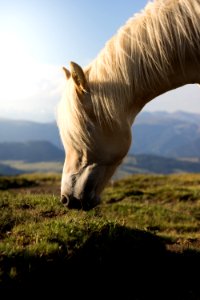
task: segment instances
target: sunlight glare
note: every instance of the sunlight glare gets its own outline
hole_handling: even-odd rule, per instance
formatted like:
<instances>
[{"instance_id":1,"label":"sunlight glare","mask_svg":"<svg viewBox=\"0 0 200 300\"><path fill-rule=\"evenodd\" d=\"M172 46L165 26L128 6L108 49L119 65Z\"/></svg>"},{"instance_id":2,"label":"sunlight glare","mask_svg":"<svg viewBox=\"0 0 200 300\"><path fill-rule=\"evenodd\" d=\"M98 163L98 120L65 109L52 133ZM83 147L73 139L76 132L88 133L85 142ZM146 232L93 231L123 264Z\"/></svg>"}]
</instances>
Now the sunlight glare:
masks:
<instances>
[{"instance_id":1,"label":"sunlight glare","mask_svg":"<svg viewBox=\"0 0 200 300\"><path fill-rule=\"evenodd\" d=\"M14 101L18 99L22 99L26 97L35 93L36 89L35 81L36 79L36 67L33 59L27 50L25 42L17 33L13 32L8 32L4 31L0 33L0 39L1 43L0 52L0 80L1 84L0 91L0 102L5 101Z\"/></svg>"}]
</instances>

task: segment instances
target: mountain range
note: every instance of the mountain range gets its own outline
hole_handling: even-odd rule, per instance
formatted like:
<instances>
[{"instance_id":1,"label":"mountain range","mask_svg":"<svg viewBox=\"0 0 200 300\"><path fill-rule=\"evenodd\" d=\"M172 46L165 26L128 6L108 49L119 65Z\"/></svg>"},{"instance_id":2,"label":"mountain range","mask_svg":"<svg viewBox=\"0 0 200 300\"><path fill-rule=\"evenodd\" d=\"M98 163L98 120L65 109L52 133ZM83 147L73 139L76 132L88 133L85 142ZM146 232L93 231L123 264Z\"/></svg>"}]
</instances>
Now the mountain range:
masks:
<instances>
[{"instance_id":1,"label":"mountain range","mask_svg":"<svg viewBox=\"0 0 200 300\"><path fill-rule=\"evenodd\" d=\"M143 172L163 173L186 172L200 172L200 114L195 114L178 111L174 113L160 112L141 112L137 117L132 127L132 143L128 154L119 168L116 177L120 174L125 174ZM17 174L24 171L12 166L12 161L21 161L29 163L48 162L58 162L62 164L64 157L64 151L57 126L55 122L47 123L38 123L30 121L0 119L0 174Z\"/></svg>"},{"instance_id":2,"label":"mountain range","mask_svg":"<svg viewBox=\"0 0 200 300\"><path fill-rule=\"evenodd\" d=\"M132 128L132 143L128 154L150 154L171 157L195 157L200 156L200 114L189 113L178 111L174 113L160 112L147 112L143 111L137 116ZM0 119L0 143L11 142L48 141L63 150L63 148L56 122L44 123L38 123L29 121Z\"/></svg>"},{"instance_id":3,"label":"mountain range","mask_svg":"<svg viewBox=\"0 0 200 300\"><path fill-rule=\"evenodd\" d=\"M6 161L7 160L18 160L28 162L42 162L59 161L63 161L64 157L64 151L59 148L48 141L28 141L26 142L8 142L0 143L0 160Z\"/></svg>"},{"instance_id":4,"label":"mountain range","mask_svg":"<svg viewBox=\"0 0 200 300\"><path fill-rule=\"evenodd\" d=\"M48 141L57 146L62 149L62 144L60 138L56 122L42 123L24 120L17 120L1 119L0 117L0 143L7 142L18 142L41 141Z\"/></svg>"},{"instance_id":5,"label":"mountain range","mask_svg":"<svg viewBox=\"0 0 200 300\"><path fill-rule=\"evenodd\" d=\"M132 128L132 132L133 140L129 153L134 154L150 154L163 156L170 157L200 157L200 114L194 114L182 112L171 113L163 112L156 112L152 113L144 112L138 115Z\"/></svg>"}]
</instances>

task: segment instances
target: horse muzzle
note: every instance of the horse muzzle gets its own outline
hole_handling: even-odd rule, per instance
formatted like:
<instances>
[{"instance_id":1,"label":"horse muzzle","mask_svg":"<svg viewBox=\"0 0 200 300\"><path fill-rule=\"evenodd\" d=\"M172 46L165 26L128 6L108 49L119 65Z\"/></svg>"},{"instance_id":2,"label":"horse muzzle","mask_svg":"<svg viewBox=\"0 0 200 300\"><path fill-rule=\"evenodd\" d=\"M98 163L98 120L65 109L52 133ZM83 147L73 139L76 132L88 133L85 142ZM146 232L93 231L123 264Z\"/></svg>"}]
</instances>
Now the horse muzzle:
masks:
<instances>
[{"instance_id":1,"label":"horse muzzle","mask_svg":"<svg viewBox=\"0 0 200 300\"><path fill-rule=\"evenodd\" d=\"M62 195L60 200L62 204L63 204L70 209L74 209L87 211L97 206L100 202L100 198L98 197L89 198L89 197L81 199L77 199L76 197L70 196Z\"/></svg>"}]
</instances>

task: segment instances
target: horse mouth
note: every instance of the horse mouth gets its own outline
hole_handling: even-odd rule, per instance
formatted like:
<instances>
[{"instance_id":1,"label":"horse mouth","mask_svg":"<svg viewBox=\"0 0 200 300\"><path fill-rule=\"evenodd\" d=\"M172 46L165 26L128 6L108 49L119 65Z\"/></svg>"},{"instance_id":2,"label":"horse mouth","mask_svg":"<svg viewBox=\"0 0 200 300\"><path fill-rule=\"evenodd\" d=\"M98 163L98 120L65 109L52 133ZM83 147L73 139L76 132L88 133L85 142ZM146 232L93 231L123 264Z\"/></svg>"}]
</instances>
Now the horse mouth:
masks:
<instances>
[{"instance_id":1,"label":"horse mouth","mask_svg":"<svg viewBox=\"0 0 200 300\"><path fill-rule=\"evenodd\" d=\"M91 198L77 199L76 197L70 196L62 195L60 200L62 204L64 204L67 208L72 209L88 211L92 209L97 206L100 202L100 198L96 196L96 197Z\"/></svg>"}]
</instances>

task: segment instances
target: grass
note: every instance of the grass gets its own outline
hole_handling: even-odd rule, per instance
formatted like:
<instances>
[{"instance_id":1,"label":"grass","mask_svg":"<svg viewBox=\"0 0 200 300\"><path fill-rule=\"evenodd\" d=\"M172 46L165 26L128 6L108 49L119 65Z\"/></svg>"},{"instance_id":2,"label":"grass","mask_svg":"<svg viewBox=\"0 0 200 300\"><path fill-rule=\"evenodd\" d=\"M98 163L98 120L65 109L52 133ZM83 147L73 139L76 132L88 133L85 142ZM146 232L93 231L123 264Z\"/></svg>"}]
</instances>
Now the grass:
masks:
<instances>
[{"instance_id":1,"label":"grass","mask_svg":"<svg viewBox=\"0 0 200 300\"><path fill-rule=\"evenodd\" d=\"M13 177L0 177L0 289L8 291L29 288L34 290L38 287L49 290L55 288L61 290L67 288L68 292L72 291L74 298L81 290L81 294L93 298L93 294L90 295L91 287L98 289L100 283L101 288L97 296L106 293L110 298L119 296L124 299L181 299L193 300L200 299L199 285L194 272L199 270L200 252L200 174L152 175L134 175L112 183L103 192L101 205L89 212L69 210L60 204L59 200L60 184L60 176L56 174L29 174ZM158 291L160 286L163 290L162 298Z\"/></svg>"}]
</instances>

